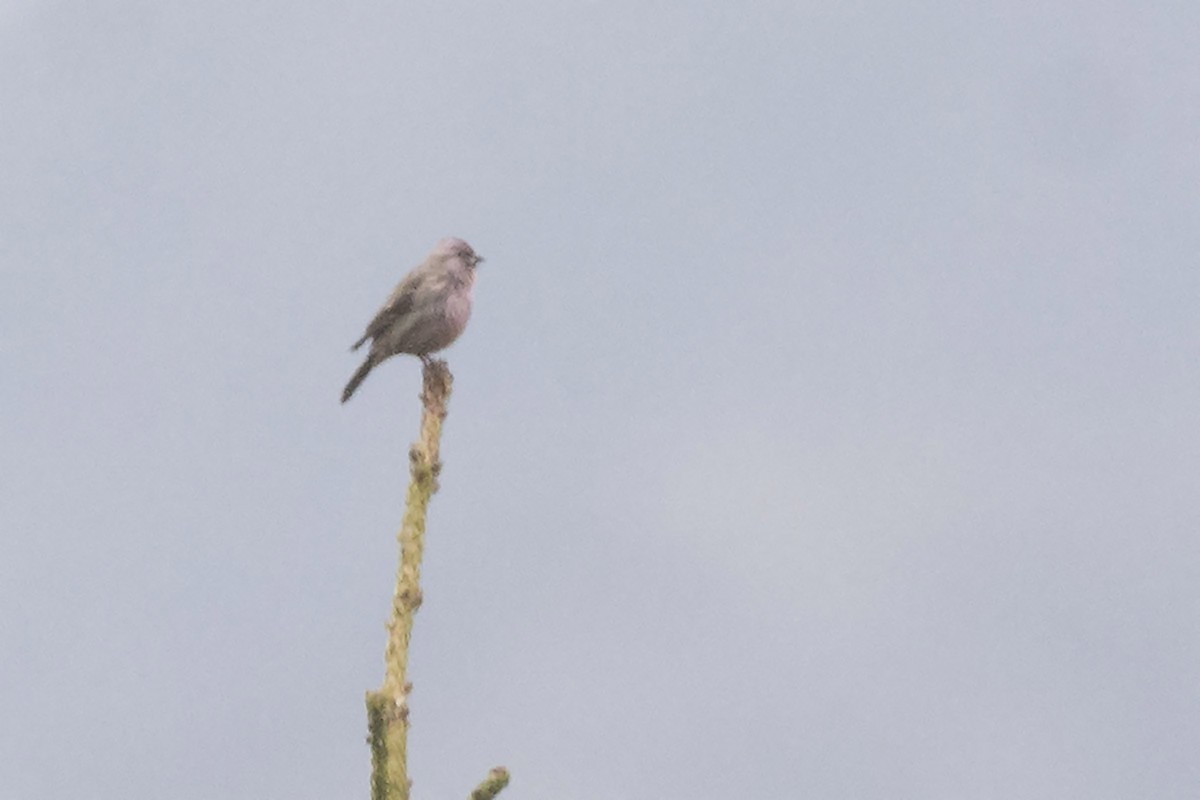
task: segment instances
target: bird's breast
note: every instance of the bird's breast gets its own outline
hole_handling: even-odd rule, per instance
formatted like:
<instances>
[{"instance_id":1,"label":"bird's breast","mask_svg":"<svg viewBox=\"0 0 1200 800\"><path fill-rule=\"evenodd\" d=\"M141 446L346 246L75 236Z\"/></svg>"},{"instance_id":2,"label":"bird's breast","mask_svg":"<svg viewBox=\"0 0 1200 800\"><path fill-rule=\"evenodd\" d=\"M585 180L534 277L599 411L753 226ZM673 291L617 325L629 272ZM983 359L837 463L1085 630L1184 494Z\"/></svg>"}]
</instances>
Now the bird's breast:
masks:
<instances>
[{"instance_id":1,"label":"bird's breast","mask_svg":"<svg viewBox=\"0 0 1200 800\"><path fill-rule=\"evenodd\" d=\"M464 329L471 314L472 302L471 286L467 286L464 290L451 293L446 302L445 312L447 320L457 336Z\"/></svg>"}]
</instances>

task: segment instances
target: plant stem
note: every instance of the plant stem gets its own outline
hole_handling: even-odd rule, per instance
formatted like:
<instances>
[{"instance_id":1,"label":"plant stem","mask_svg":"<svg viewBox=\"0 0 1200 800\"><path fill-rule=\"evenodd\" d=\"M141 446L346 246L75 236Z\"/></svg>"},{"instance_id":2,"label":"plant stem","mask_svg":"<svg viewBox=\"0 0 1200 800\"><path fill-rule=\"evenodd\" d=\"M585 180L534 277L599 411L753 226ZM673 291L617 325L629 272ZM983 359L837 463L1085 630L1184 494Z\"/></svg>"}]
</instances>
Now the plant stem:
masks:
<instances>
[{"instance_id":1,"label":"plant stem","mask_svg":"<svg viewBox=\"0 0 1200 800\"><path fill-rule=\"evenodd\" d=\"M400 557L386 652L386 673L381 689L367 694L366 699L372 756L372 800L409 800L411 784L407 772L408 696L413 687L407 680L408 657L414 616L421 604L420 571L424 545L428 503L438 488L440 436L454 379L444 361L426 360L423 372L421 438L410 450L410 479L404 516L399 533Z\"/></svg>"}]
</instances>

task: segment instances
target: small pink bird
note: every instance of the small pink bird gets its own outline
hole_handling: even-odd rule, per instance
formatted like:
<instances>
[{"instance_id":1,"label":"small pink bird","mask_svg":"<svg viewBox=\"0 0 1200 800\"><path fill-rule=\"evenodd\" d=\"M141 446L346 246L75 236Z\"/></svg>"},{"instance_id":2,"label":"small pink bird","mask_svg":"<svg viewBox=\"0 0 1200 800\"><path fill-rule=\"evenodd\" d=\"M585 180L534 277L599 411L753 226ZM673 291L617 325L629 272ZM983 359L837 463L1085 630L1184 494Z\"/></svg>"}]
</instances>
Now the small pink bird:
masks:
<instances>
[{"instance_id":1,"label":"small pink bird","mask_svg":"<svg viewBox=\"0 0 1200 800\"><path fill-rule=\"evenodd\" d=\"M357 351L368 339L372 340L368 356L343 390L342 400L344 404L376 365L396 354L413 354L428 362L428 354L439 351L454 342L465 329L471 312L473 288L477 265L484 261L463 239L451 237L440 241L427 258L401 281L367 327L365 333L351 348Z\"/></svg>"}]
</instances>

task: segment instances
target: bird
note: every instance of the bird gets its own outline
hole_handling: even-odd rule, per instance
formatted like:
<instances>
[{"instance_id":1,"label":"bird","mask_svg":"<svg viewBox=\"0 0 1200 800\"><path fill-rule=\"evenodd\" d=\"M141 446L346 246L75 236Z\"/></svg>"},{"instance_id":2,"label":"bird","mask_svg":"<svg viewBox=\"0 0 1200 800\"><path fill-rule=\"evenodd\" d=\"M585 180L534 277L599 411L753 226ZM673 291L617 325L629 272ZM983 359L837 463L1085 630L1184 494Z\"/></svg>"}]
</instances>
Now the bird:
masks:
<instances>
[{"instance_id":1,"label":"bird","mask_svg":"<svg viewBox=\"0 0 1200 800\"><path fill-rule=\"evenodd\" d=\"M484 261L466 241L456 237L441 239L424 261L403 278L366 328L364 334L351 348L352 353L371 340L367 357L344 388L341 403L347 402L373 368L391 356L399 354L417 355L427 366L430 354L441 350L453 343L465 329L471 312L473 289L477 266Z\"/></svg>"}]
</instances>

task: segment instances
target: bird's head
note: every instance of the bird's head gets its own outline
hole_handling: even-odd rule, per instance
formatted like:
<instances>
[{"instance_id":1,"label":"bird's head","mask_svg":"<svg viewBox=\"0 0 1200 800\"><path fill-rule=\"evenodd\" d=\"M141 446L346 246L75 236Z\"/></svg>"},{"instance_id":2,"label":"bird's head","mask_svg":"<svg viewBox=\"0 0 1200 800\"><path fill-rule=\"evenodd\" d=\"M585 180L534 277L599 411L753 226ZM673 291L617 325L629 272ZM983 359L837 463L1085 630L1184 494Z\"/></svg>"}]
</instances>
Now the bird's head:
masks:
<instances>
[{"instance_id":1,"label":"bird's head","mask_svg":"<svg viewBox=\"0 0 1200 800\"><path fill-rule=\"evenodd\" d=\"M461 258L468 266L473 268L485 260L475 252L467 242L457 237L448 237L440 241L436 249L437 253L448 258L455 257Z\"/></svg>"}]
</instances>

